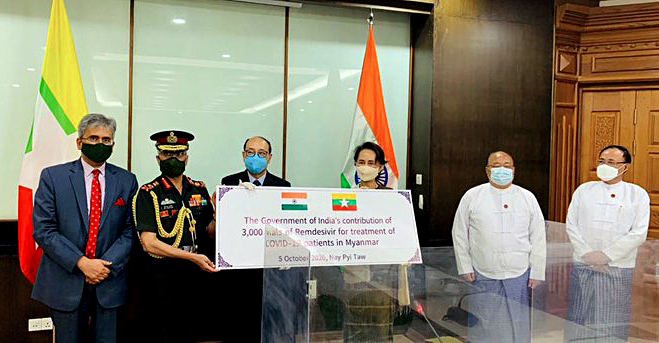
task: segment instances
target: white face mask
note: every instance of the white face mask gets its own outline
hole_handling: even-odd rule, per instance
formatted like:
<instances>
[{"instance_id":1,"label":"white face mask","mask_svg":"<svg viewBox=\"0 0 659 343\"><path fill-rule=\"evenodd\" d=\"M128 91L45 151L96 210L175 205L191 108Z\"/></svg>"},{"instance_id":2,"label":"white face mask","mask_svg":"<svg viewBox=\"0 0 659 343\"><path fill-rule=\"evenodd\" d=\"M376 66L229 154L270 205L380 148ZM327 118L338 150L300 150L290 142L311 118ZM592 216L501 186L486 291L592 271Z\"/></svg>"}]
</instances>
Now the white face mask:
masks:
<instances>
[{"instance_id":1,"label":"white face mask","mask_svg":"<svg viewBox=\"0 0 659 343\"><path fill-rule=\"evenodd\" d=\"M374 180L377 176L379 172L378 168L371 167L366 165L364 165L356 167L359 178L363 181L369 181Z\"/></svg>"},{"instance_id":2,"label":"white face mask","mask_svg":"<svg viewBox=\"0 0 659 343\"><path fill-rule=\"evenodd\" d=\"M603 181L609 181L617 177L619 172L617 168L604 164L597 166L597 176Z\"/></svg>"}]
</instances>

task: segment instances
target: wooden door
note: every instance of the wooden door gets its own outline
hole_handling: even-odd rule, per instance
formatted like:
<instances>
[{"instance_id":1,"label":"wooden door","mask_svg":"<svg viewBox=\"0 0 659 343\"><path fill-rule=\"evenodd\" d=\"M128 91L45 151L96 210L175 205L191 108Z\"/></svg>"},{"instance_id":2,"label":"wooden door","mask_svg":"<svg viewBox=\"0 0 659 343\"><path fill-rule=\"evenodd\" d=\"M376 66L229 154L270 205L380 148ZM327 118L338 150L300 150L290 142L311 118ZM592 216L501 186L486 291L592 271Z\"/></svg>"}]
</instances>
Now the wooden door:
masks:
<instances>
[{"instance_id":1,"label":"wooden door","mask_svg":"<svg viewBox=\"0 0 659 343\"><path fill-rule=\"evenodd\" d=\"M597 162L600 150L605 147L612 144L623 145L631 150L634 139L634 112L636 104L636 90L589 91L585 89L582 93L581 110L580 183L599 179L596 174ZM624 177L625 181L633 182L633 164Z\"/></svg>"},{"instance_id":2,"label":"wooden door","mask_svg":"<svg viewBox=\"0 0 659 343\"><path fill-rule=\"evenodd\" d=\"M634 183L640 185L649 193L651 202L650 229L648 236L652 238L659 239L659 90L641 90L637 92L637 110L635 120L636 124L635 141L635 146L632 147L634 156Z\"/></svg>"},{"instance_id":3,"label":"wooden door","mask_svg":"<svg viewBox=\"0 0 659 343\"><path fill-rule=\"evenodd\" d=\"M632 148L634 171L634 183L644 188L650 196L651 208L648 239L659 239L659 89L637 90L636 103L636 110L634 118L635 128L635 138ZM636 263L636 270L633 281L632 321L641 328L651 333L655 340L659 335L659 327L656 323L659 306L659 289L656 283L654 274L656 266L659 261L659 244L652 242L647 242L639 248Z\"/></svg>"}]
</instances>

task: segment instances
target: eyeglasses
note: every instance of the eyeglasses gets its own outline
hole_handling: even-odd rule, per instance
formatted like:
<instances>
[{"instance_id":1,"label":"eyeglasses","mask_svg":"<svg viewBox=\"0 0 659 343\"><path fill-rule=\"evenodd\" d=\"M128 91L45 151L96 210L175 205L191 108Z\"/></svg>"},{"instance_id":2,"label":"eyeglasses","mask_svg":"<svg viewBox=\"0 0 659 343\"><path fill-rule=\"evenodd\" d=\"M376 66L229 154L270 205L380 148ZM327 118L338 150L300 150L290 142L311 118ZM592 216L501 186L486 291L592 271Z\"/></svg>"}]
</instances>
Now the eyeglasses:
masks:
<instances>
[{"instance_id":1,"label":"eyeglasses","mask_svg":"<svg viewBox=\"0 0 659 343\"><path fill-rule=\"evenodd\" d=\"M161 150L160 152L159 150L159 154L167 159L174 157L178 158L182 158L186 156L187 156L187 150L169 151L165 150Z\"/></svg>"},{"instance_id":2,"label":"eyeglasses","mask_svg":"<svg viewBox=\"0 0 659 343\"><path fill-rule=\"evenodd\" d=\"M260 150L257 152L254 150L250 150L252 149L244 151L247 157L252 157L256 155L257 153L260 157L264 158L267 158L269 154L270 153L264 150Z\"/></svg>"},{"instance_id":3,"label":"eyeglasses","mask_svg":"<svg viewBox=\"0 0 659 343\"><path fill-rule=\"evenodd\" d=\"M602 160L604 159L599 159L597 162L598 165L602 165L605 164L612 167L616 167L626 163L627 162L608 161Z\"/></svg>"},{"instance_id":4,"label":"eyeglasses","mask_svg":"<svg viewBox=\"0 0 659 343\"><path fill-rule=\"evenodd\" d=\"M101 143L105 145L110 146L114 144L114 140L112 138L106 137L101 137L93 135L85 138L80 139L89 143L96 144Z\"/></svg>"}]
</instances>

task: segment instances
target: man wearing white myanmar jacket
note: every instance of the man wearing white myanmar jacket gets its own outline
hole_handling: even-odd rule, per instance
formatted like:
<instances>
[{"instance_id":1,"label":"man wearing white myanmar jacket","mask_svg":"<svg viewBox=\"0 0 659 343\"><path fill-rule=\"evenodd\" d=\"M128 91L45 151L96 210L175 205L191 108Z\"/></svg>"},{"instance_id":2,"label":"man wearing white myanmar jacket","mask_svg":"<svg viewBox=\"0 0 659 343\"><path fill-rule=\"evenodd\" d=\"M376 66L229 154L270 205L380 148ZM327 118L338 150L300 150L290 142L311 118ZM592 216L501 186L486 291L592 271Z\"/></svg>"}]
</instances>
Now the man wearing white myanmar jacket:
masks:
<instances>
[{"instance_id":1,"label":"man wearing white myanmar jacket","mask_svg":"<svg viewBox=\"0 0 659 343\"><path fill-rule=\"evenodd\" d=\"M530 342L529 288L536 288L545 277L546 249L545 224L542 212L534 195L527 190L512 183L515 169L512 157L505 152L499 151L489 155L486 172L490 182L475 187L467 191L461 200L455 216L452 233L458 271L461 276L483 292L469 297L469 309L480 319L479 324L469 330L469 342Z\"/></svg>"},{"instance_id":2,"label":"man wearing white myanmar jacket","mask_svg":"<svg viewBox=\"0 0 659 343\"><path fill-rule=\"evenodd\" d=\"M632 161L632 156L625 147L613 145L603 148L598 161L597 174L601 181L587 182L579 186L573 195L568 211L566 228L574 249L571 282L570 307L568 314L569 324L566 328L565 341L595 337L599 337L597 342L626 341L628 336L628 328L631 317L631 295L633 275L638 247L645 241L649 224L650 200L646 191L638 185L622 181L624 175Z\"/></svg>"}]
</instances>

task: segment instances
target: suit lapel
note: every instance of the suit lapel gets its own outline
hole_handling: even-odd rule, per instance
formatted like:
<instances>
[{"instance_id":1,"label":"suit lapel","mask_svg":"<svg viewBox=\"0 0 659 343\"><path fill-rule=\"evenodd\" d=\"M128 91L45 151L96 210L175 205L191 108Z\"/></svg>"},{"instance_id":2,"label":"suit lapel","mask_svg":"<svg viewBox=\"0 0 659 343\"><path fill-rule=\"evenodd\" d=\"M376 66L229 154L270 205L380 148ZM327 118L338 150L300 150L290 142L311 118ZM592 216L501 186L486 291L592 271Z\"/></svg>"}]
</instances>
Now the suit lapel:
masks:
<instances>
[{"instance_id":1,"label":"suit lapel","mask_svg":"<svg viewBox=\"0 0 659 343\"><path fill-rule=\"evenodd\" d=\"M89 223L89 219L85 185L83 168L79 159L72 164L70 179L78 205L79 211L84 223L84 229L86 233L88 231Z\"/></svg>"},{"instance_id":2,"label":"suit lapel","mask_svg":"<svg viewBox=\"0 0 659 343\"><path fill-rule=\"evenodd\" d=\"M250 182L250 179L248 175L248 171L246 170L242 172L243 173L239 176L239 180L238 186L240 182Z\"/></svg>"},{"instance_id":3,"label":"suit lapel","mask_svg":"<svg viewBox=\"0 0 659 343\"><path fill-rule=\"evenodd\" d=\"M106 164L105 183L105 190L103 208L99 228L102 228L107 217L110 209L113 204L113 202L116 198L116 188L117 184L116 180L115 169L110 164Z\"/></svg>"}]
</instances>

